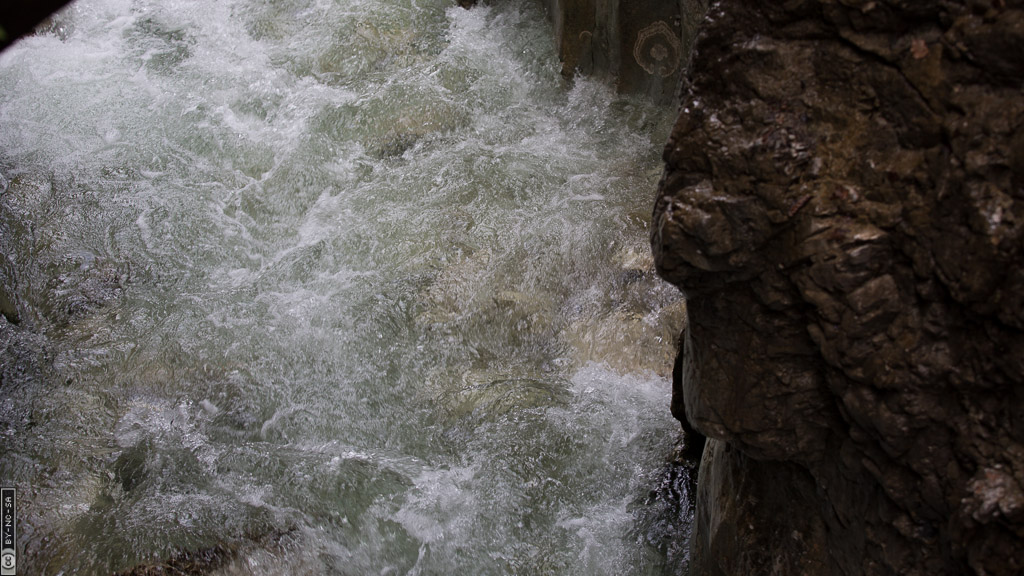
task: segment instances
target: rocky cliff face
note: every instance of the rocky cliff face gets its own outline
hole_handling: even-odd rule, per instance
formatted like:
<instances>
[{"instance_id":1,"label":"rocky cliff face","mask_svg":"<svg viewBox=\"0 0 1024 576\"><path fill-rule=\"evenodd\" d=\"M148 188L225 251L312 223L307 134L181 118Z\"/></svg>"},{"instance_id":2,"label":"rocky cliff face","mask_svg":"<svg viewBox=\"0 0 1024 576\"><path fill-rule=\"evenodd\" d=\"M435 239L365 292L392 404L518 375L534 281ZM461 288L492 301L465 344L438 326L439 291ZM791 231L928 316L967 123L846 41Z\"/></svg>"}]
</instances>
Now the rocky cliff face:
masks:
<instances>
[{"instance_id":1,"label":"rocky cliff face","mask_svg":"<svg viewBox=\"0 0 1024 576\"><path fill-rule=\"evenodd\" d=\"M691 574L1024 574L1024 65L1024 1L825 0L759 1L722 0L710 6L681 98L682 111L665 151L666 169L653 212L652 245L660 274L687 293L689 314L678 393L690 423L711 438L702 463Z\"/></svg>"}]
</instances>

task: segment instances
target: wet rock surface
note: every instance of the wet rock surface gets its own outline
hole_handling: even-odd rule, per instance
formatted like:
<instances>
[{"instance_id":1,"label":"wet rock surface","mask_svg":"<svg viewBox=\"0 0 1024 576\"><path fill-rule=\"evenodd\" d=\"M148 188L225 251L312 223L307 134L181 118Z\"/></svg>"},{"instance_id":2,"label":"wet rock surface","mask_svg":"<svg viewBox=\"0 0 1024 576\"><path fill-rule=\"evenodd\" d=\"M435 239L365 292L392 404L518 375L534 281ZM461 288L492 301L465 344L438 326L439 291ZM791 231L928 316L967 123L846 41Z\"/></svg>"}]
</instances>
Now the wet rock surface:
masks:
<instances>
[{"instance_id":1,"label":"wet rock surface","mask_svg":"<svg viewBox=\"0 0 1024 576\"><path fill-rule=\"evenodd\" d=\"M666 169L653 211L652 245L659 274L685 291L689 316L677 391L691 425L711 438L702 471L691 574L1019 574L1024 572L1024 277L1020 266L1024 241L1024 102L1022 84L1024 30L1024 2L814 1L744 3L727 0L712 5L697 44L681 100L681 113L665 151ZM786 534L788 550L802 550L802 560L790 562L777 551ZM743 568L734 565L730 550L743 553Z\"/></svg>"}]
</instances>

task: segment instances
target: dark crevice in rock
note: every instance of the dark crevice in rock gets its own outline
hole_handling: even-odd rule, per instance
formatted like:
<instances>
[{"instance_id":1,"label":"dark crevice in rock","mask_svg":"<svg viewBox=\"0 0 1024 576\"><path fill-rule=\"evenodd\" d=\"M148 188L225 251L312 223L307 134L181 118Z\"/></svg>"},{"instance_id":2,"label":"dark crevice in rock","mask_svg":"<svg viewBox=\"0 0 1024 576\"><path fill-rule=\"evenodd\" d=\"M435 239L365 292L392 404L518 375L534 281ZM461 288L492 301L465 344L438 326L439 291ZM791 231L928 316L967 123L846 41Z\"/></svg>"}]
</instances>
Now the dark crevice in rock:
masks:
<instances>
[{"instance_id":1,"label":"dark crevice in rock","mask_svg":"<svg viewBox=\"0 0 1024 576\"><path fill-rule=\"evenodd\" d=\"M681 423L682 435L682 455L689 461L698 462L702 456L706 441L706 437L695 429L686 416L685 403L682 390L683 382L684 352L684 344L686 335L685 330L680 334L672 374L672 389L671 414Z\"/></svg>"},{"instance_id":2,"label":"dark crevice in rock","mask_svg":"<svg viewBox=\"0 0 1024 576\"><path fill-rule=\"evenodd\" d=\"M872 61L879 66L882 66L896 74L903 79L905 86L915 93L922 104L930 109L933 114L939 114L942 112L933 108L925 94L921 92L919 88L904 75L901 68L891 58L887 58L884 54L871 50L858 44L845 36L841 35L840 36L846 46L870 62Z\"/></svg>"}]
</instances>

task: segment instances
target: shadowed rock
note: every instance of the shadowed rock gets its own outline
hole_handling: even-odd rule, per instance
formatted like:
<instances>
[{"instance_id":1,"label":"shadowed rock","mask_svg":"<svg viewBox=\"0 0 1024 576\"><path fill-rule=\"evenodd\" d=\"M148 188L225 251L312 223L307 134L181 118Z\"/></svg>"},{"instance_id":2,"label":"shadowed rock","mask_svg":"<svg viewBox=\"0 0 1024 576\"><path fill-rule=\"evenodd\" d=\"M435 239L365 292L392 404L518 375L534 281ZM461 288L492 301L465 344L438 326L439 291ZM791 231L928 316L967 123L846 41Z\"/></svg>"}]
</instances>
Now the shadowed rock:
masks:
<instances>
[{"instance_id":1,"label":"shadowed rock","mask_svg":"<svg viewBox=\"0 0 1024 576\"><path fill-rule=\"evenodd\" d=\"M21 1L6 3L0 11L0 50L4 49L22 36L32 32L34 28L52 14L71 2L69 0L35 0L31 2Z\"/></svg>"},{"instance_id":2,"label":"shadowed rock","mask_svg":"<svg viewBox=\"0 0 1024 576\"><path fill-rule=\"evenodd\" d=\"M676 400L696 430L714 439L702 467L691 574L1019 574L1024 572L1024 278L1020 265L1024 243L1024 110L1021 77L1024 35L1024 2L815 1L745 3L725 0L712 5L697 44L681 101L682 112L665 149L666 170L653 211L652 245L659 274L686 291L689 317ZM765 494L765 484L787 492Z\"/></svg>"}]
</instances>

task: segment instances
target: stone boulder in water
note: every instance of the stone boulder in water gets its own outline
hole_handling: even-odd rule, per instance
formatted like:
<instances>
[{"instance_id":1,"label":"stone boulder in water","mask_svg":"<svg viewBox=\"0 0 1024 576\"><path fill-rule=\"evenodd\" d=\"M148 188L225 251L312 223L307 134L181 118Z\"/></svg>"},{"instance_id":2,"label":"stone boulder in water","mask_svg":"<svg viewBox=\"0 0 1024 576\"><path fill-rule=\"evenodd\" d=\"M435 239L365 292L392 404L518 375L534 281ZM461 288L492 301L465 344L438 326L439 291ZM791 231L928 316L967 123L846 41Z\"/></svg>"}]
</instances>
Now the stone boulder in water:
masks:
<instances>
[{"instance_id":1,"label":"stone boulder in water","mask_svg":"<svg viewBox=\"0 0 1024 576\"><path fill-rule=\"evenodd\" d=\"M687 292L689 316L681 390L690 422L712 439L701 472L691 574L1024 574L1024 271L1024 97L1024 2L816 1L750 3L726 0L712 6L697 44L681 102L682 111L664 153L667 167L655 204L652 242L659 273Z\"/></svg>"}]
</instances>

